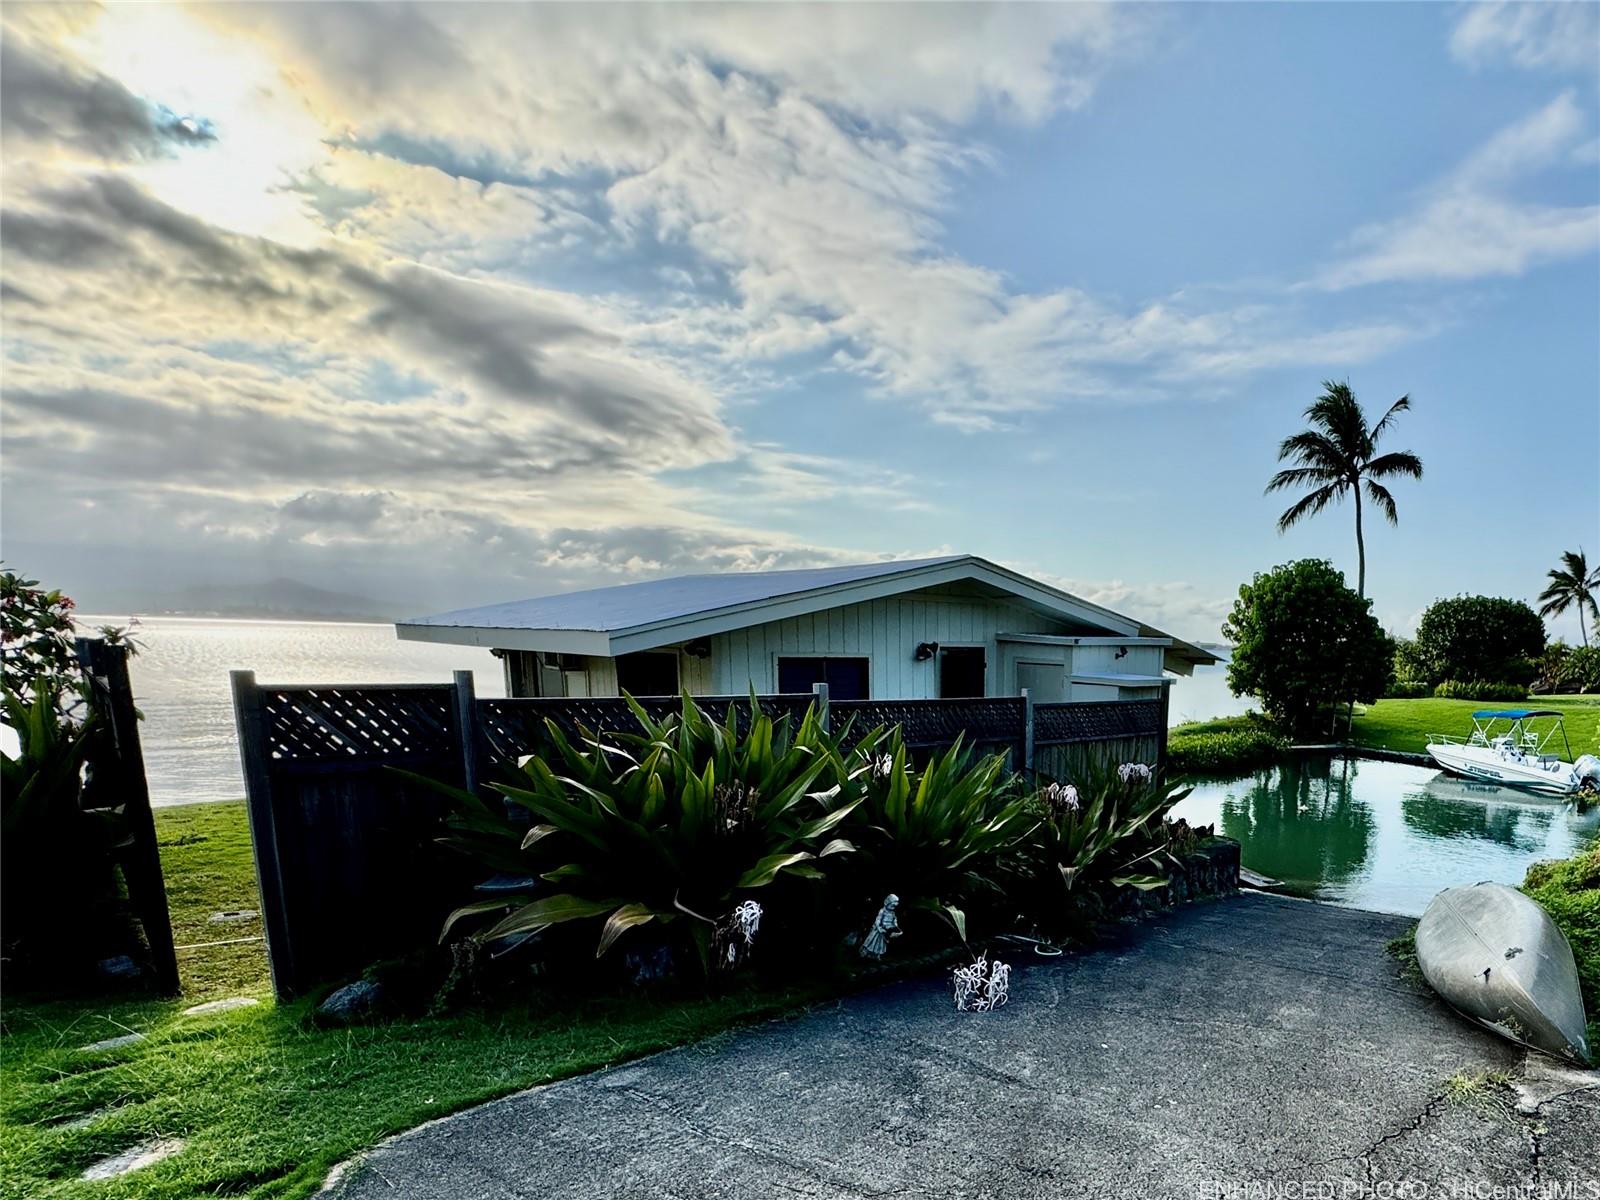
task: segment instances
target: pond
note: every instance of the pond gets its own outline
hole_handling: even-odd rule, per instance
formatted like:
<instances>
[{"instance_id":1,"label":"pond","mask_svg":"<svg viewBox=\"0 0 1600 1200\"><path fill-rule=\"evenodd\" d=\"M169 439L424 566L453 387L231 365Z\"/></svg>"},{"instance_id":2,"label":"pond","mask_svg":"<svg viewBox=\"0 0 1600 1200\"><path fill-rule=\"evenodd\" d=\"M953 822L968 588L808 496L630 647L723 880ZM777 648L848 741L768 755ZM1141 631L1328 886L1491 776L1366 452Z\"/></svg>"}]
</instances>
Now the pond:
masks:
<instances>
[{"instance_id":1,"label":"pond","mask_svg":"<svg viewBox=\"0 0 1600 1200\"><path fill-rule=\"evenodd\" d=\"M1600 831L1600 804L1581 812L1574 804L1454 777L1433 769L1386 762L1307 757L1241 778L1201 781L1172 814L1196 825L1215 824L1218 832L1240 841L1243 867L1283 882L1288 893L1349 906L1419 916L1435 894L1448 887L1490 880L1515 886L1533 861L1568 857Z\"/></svg>"}]
</instances>

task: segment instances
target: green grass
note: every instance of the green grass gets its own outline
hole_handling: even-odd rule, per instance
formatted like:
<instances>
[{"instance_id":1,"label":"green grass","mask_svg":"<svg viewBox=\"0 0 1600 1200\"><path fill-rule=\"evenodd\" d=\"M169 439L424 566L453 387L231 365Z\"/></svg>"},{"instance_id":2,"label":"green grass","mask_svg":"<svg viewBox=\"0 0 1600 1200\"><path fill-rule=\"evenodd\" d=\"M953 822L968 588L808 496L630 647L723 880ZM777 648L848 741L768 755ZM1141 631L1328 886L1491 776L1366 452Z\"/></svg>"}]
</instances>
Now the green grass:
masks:
<instances>
[{"instance_id":1,"label":"green grass","mask_svg":"<svg viewBox=\"0 0 1600 1200\"><path fill-rule=\"evenodd\" d=\"M1526 707L1561 711L1574 757L1586 753L1600 754L1600 697L1538 697L1515 704L1497 704L1464 700L1423 699L1381 700L1357 712L1352 729L1352 742L1361 746L1422 753L1430 733L1465 735L1472 730L1471 712L1487 708ZM1558 741L1558 752L1566 756Z\"/></svg>"},{"instance_id":2,"label":"green grass","mask_svg":"<svg viewBox=\"0 0 1600 1200\"><path fill-rule=\"evenodd\" d=\"M1600 1054L1600 840L1596 840L1584 851L1570 859L1536 864L1529 869L1521 890L1542 905L1566 936L1574 952L1586 1011L1589 1017L1587 1033L1592 1053Z\"/></svg>"},{"instance_id":3,"label":"green grass","mask_svg":"<svg viewBox=\"0 0 1600 1200\"><path fill-rule=\"evenodd\" d=\"M1171 731L1168 744L1168 763L1171 770L1180 775L1205 774L1236 774L1266 766L1282 758L1287 753L1289 742L1255 719L1248 717L1236 717L1212 721L1186 724Z\"/></svg>"},{"instance_id":4,"label":"green grass","mask_svg":"<svg viewBox=\"0 0 1600 1200\"><path fill-rule=\"evenodd\" d=\"M330 1030L311 1026L306 1003L278 1007L271 1002L263 946L252 942L179 952L186 994L179 1000L109 999L87 1002L7 1001L0 1047L0 1197L146 1197L155 1199L197 1196L300 1197L314 1191L333 1164L393 1133L471 1104L795 1010L821 998L821 990L747 990L714 998L662 1001L636 995L578 1000L540 996L471 1013ZM242 804L160 809L157 820L177 942L186 945L259 934L259 925L212 925L207 918L217 910L258 907ZM185 1138L182 1153L116 1180L90 1183L77 1179L86 1165L155 1136ZM185 1018L180 1010L199 1001L241 995L259 997L260 1007ZM149 1035L137 1045L87 1055L78 1047L132 1030Z\"/></svg>"}]
</instances>

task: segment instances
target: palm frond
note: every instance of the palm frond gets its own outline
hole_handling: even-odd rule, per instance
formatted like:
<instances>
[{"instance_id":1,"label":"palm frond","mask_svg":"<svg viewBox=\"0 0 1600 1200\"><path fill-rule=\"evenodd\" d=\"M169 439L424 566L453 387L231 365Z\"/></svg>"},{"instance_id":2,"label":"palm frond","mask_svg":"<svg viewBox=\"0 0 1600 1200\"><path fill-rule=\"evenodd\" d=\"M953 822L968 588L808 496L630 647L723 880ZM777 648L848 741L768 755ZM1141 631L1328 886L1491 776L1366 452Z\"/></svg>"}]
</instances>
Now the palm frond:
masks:
<instances>
[{"instance_id":1,"label":"palm frond","mask_svg":"<svg viewBox=\"0 0 1600 1200\"><path fill-rule=\"evenodd\" d=\"M1391 525L1398 525L1398 518L1396 504L1394 498L1387 488L1369 478L1366 482L1367 492L1374 505L1382 514Z\"/></svg>"},{"instance_id":2,"label":"palm frond","mask_svg":"<svg viewBox=\"0 0 1600 1200\"><path fill-rule=\"evenodd\" d=\"M1265 490L1265 494L1302 485L1323 486L1333 484L1343 485L1348 482L1342 473L1325 468L1300 467L1280 470L1271 479Z\"/></svg>"},{"instance_id":3,"label":"palm frond","mask_svg":"<svg viewBox=\"0 0 1600 1200\"><path fill-rule=\"evenodd\" d=\"M1405 476L1419 480L1423 474L1423 464L1417 455L1406 450L1383 455L1368 462L1363 473L1372 478L1384 478L1394 476Z\"/></svg>"},{"instance_id":4,"label":"palm frond","mask_svg":"<svg viewBox=\"0 0 1600 1200\"><path fill-rule=\"evenodd\" d=\"M1399 414L1410 410L1409 395L1402 395L1388 410L1370 432L1369 441L1375 446L1389 426L1392 421Z\"/></svg>"},{"instance_id":5,"label":"palm frond","mask_svg":"<svg viewBox=\"0 0 1600 1200\"><path fill-rule=\"evenodd\" d=\"M1284 439L1279 446L1278 461L1292 459L1305 467L1315 467L1347 473L1352 461L1335 441L1325 435L1309 431L1303 431Z\"/></svg>"},{"instance_id":6,"label":"palm frond","mask_svg":"<svg viewBox=\"0 0 1600 1200\"><path fill-rule=\"evenodd\" d=\"M1280 533L1285 532L1295 524L1306 517L1315 515L1342 496L1348 485L1342 483L1329 485L1308 493L1282 514L1276 525Z\"/></svg>"}]
</instances>

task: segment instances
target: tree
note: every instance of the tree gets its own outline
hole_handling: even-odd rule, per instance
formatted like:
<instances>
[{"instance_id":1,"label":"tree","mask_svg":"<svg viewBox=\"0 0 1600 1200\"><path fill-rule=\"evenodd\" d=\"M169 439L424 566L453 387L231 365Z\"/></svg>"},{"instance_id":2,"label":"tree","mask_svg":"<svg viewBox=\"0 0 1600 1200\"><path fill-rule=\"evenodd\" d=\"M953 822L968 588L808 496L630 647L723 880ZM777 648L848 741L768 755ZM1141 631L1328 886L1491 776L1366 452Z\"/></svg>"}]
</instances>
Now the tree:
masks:
<instances>
[{"instance_id":1,"label":"tree","mask_svg":"<svg viewBox=\"0 0 1600 1200\"><path fill-rule=\"evenodd\" d=\"M1461 596L1436 601L1425 610L1417 628L1417 648L1428 668L1430 682L1436 684L1445 680L1530 683L1538 672L1537 661L1545 650L1545 631L1541 618L1523 601L1483 596Z\"/></svg>"},{"instance_id":2,"label":"tree","mask_svg":"<svg viewBox=\"0 0 1600 1200\"><path fill-rule=\"evenodd\" d=\"M1324 560L1307 559L1281 565L1243 585L1222 633L1235 645L1228 670L1229 686L1235 694L1257 696L1269 717L1291 734L1308 734L1316 728L1318 715L1346 698L1374 701L1387 689L1393 674L1394 645L1370 610L1370 603L1348 587L1341 572Z\"/></svg>"},{"instance_id":3,"label":"tree","mask_svg":"<svg viewBox=\"0 0 1600 1200\"><path fill-rule=\"evenodd\" d=\"M1279 448L1278 461L1291 460L1297 465L1277 471L1265 492L1304 488L1309 491L1281 515L1277 524L1280 535L1304 518L1316 514L1348 493L1354 500L1358 566L1358 596L1363 597L1366 570L1362 509L1363 487L1371 502L1393 526L1398 520L1395 499L1380 480L1404 476L1420 480L1424 468L1419 456L1407 450L1377 456L1377 445L1397 415L1410 409L1409 396L1400 397L1369 430L1363 410L1348 384L1324 381L1322 395L1303 413L1311 428L1284 439Z\"/></svg>"},{"instance_id":4,"label":"tree","mask_svg":"<svg viewBox=\"0 0 1600 1200\"><path fill-rule=\"evenodd\" d=\"M1588 646L1585 618L1586 609L1600 628L1600 605L1595 594L1600 591L1600 565L1592 570L1588 568L1585 555L1581 548L1577 552L1567 551L1562 554L1562 567L1548 571L1549 584L1540 595L1539 616L1545 617L1562 615L1570 607L1576 605L1584 647Z\"/></svg>"}]
</instances>

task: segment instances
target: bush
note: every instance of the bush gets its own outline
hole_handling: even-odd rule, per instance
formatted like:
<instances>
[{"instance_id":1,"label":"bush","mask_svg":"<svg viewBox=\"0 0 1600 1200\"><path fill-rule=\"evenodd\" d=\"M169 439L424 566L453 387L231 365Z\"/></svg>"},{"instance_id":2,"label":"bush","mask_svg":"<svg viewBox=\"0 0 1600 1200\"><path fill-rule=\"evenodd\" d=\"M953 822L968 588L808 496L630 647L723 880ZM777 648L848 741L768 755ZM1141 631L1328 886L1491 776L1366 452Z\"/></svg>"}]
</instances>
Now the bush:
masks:
<instances>
[{"instance_id":1,"label":"bush","mask_svg":"<svg viewBox=\"0 0 1600 1200\"><path fill-rule=\"evenodd\" d=\"M1548 647L1539 665L1536 690L1543 693L1556 694L1589 694L1600 693L1600 646L1569 647L1559 641Z\"/></svg>"},{"instance_id":2,"label":"bush","mask_svg":"<svg viewBox=\"0 0 1600 1200\"><path fill-rule=\"evenodd\" d=\"M465 905L450 915L441 940L462 920L492 914L499 918L476 935L484 942L526 937L574 921L596 926L596 959L629 931L651 924L676 954L691 950L704 971L739 955L735 909L784 875L821 879L820 862L855 848L832 833L867 796L860 783L839 773L843 760L811 709L794 728L787 714L774 721L754 700L744 733L733 710L724 723L706 715L686 695L681 712L657 723L634 704L639 733L585 732L575 747L552 721L545 724L551 751L526 758L515 782L493 785L505 798L531 815L532 826L509 822L502 805L436 782L424 780L456 801L446 842L490 870L527 879L524 889Z\"/></svg>"},{"instance_id":3,"label":"bush","mask_svg":"<svg viewBox=\"0 0 1600 1200\"><path fill-rule=\"evenodd\" d=\"M1569 940L1577 964L1580 987L1589 1017L1588 1034L1591 1050L1600 1045L1600 842L1594 842L1571 859L1538 863L1529 868L1521 890L1542 905Z\"/></svg>"},{"instance_id":4,"label":"bush","mask_svg":"<svg viewBox=\"0 0 1600 1200\"><path fill-rule=\"evenodd\" d=\"M1267 729L1254 728L1234 731L1186 734L1177 731L1169 737L1167 759L1169 769L1176 774L1235 774L1271 764L1288 752L1289 740Z\"/></svg>"},{"instance_id":5,"label":"bush","mask_svg":"<svg viewBox=\"0 0 1600 1200\"><path fill-rule=\"evenodd\" d=\"M1427 669L1426 678L1437 684L1445 680L1532 683L1545 648L1545 631L1541 618L1525 602L1482 596L1461 596L1437 601L1425 611L1418 626L1417 647Z\"/></svg>"},{"instance_id":6,"label":"bush","mask_svg":"<svg viewBox=\"0 0 1600 1200\"><path fill-rule=\"evenodd\" d=\"M1395 647L1394 662L1394 673L1397 680L1406 683L1430 683L1430 671L1427 660L1415 639L1397 638L1394 642Z\"/></svg>"},{"instance_id":7,"label":"bush","mask_svg":"<svg viewBox=\"0 0 1600 1200\"><path fill-rule=\"evenodd\" d=\"M1524 685L1508 681L1447 680L1436 686L1432 693L1435 698L1480 701L1519 701L1528 698L1528 688Z\"/></svg>"},{"instance_id":8,"label":"bush","mask_svg":"<svg viewBox=\"0 0 1600 1200\"><path fill-rule=\"evenodd\" d=\"M1228 669L1229 686L1235 694L1258 696L1273 722L1292 735L1312 733L1320 714L1346 700L1374 701L1385 691L1393 673L1394 645L1371 613L1370 604L1346 586L1342 574L1325 561L1307 559L1279 566L1243 585L1222 633L1236 645Z\"/></svg>"},{"instance_id":9,"label":"bush","mask_svg":"<svg viewBox=\"0 0 1600 1200\"><path fill-rule=\"evenodd\" d=\"M1429 697L1434 694L1434 689L1425 680L1396 680L1385 690L1383 699L1416 699Z\"/></svg>"}]
</instances>

